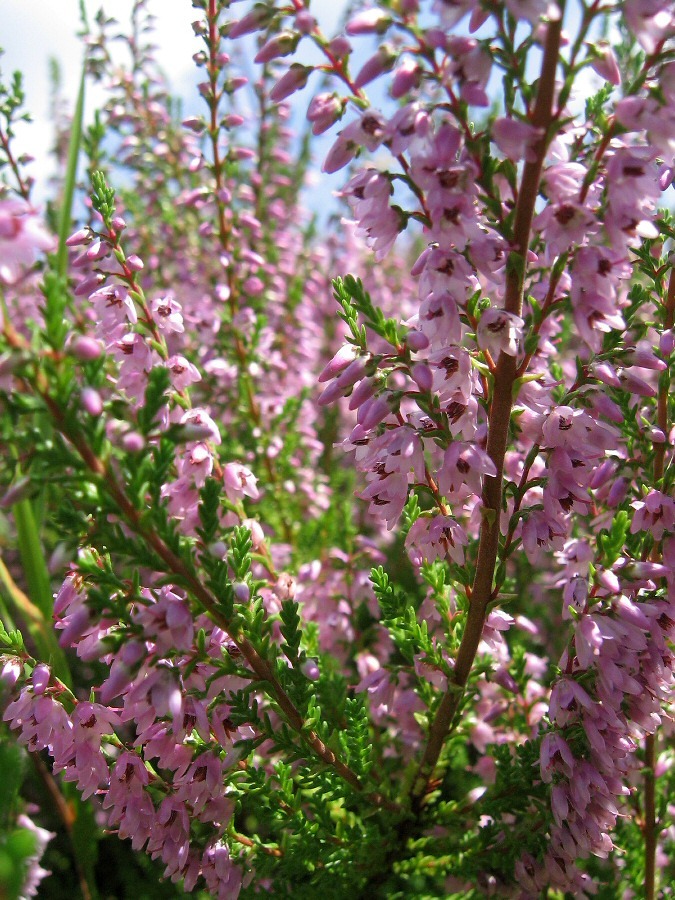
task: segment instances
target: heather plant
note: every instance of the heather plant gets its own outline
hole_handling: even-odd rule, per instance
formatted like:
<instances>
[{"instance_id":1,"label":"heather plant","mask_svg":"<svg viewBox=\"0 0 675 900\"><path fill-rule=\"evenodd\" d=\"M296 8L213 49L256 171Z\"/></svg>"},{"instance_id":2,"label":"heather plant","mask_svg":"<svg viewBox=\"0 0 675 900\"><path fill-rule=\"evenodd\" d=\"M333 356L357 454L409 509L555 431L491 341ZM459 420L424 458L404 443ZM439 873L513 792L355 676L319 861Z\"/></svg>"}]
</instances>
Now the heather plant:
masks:
<instances>
[{"instance_id":1,"label":"heather plant","mask_svg":"<svg viewBox=\"0 0 675 900\"><path fill-rule=\"evenodd\" d=\"M670 210L675 164L675 5L654 0L491 3L403 0L352 6L339 35L325 36L310 5L193 0L196 91L181 107L156 64L147 2L136 0L129 30L82 7L85 58L79 97L68 128L58 114L56 152L64 173L44 210L36 203L29 159L16 154L14 131L24 112L20 74L4 80L0 95L0 427L2 435L0 541L2 764L0 876L5 896L102 896L212 896L537 898L670 896L675 878L672 727L675 620L675 516L671 371L675 354L675 220ZM83 112L86 86L96 81L108 98L89 120ZM322 178L337 173L343 178L331 208ZM333 139L321 158L314 136Z\"/></svg>"}]
</instances>

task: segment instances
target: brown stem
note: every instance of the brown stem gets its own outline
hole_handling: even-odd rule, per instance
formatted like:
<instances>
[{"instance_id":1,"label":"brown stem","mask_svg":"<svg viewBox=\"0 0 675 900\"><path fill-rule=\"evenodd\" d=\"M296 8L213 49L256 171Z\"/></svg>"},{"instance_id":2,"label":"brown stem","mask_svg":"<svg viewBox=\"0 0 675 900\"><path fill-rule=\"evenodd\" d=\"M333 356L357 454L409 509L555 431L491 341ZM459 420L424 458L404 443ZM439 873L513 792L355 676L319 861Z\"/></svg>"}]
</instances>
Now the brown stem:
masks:
<instances>
[{"instance_id":1,"label":"brown stem","mask_svg":"<svg viewBox=\"0 0 675 900\"><path fill-rule=\"evenodd\" d=\"M497 470L496 476L485 478L483 494L483 519L480 531L478 555L465 628L455 662L454 675L442 699L430 728L428 741L411 792L412 811L417 814L461 701L481 638L490 600L498 551L504 458L506 452L512 404L512 391L517 369L516 358L501 352L494 376L494 388L489 417L487 450ZM520 316L527 254L534 209L551 125L556 73L559 55L563 8L561 3L560 18L549 23L539 85L532 122L535 127L542 129L542 136L536 146L533 160L525 164L518 196L511 252L508 259L504 310Z\"/></svg>"},{"instance_id":2,"label":"brown stem","mask_svg":"<svg viewBox=\"0 0 675 900\"><path fill-rule=\"evenodd\" d=\"M110 496L116 503L129 526L151 546L170 572L174 574L217 624L227 632L238 647L259 680L269 685L269 691L291 726L326 764L330 766L357 791L363 791L363 786L354 772L347 766L323 743L315 732L306 730L304 720L277 678L270 663L261 657L249 640L241 633L232 633L232 625L219 608L219 601L201 582L197 576L184 561L171 550L156 532L144 526L141 515L128 498L113 473L106 465L82 440L81 436L70 433L57 405L50 397L42 394L58 427L74 446L89 469L100 478Z\"/></svg>"},{"instance_id":3,"label":"brown stem","mask_svg":"<svg viewBox=\"0 0 675 900\"><path fill-rule=\"evenodd\" d=\"M276 703L291 727L325 764L331 767L357 792L364 793L364 786L354 771L341 761L313 730L307 730L302 716L275 675L272 665L260 655L251 642L241 633L233 632L231 623L221 610L219 601L201 582L198 577L184 561L172 551L154 530L145 526L141 514L127 497L114 472L96 455L79 434L72 432L62 415L59 405L47 392L43 377L38 374L36 389L48 408L57 428L75 448L88 469L93 473L117 505L128 526L148 544L171 572L210 616L233 640L259 680L264 683L266 692ZM387 808L391 811L399 811L399 807L378 793L371 793L366 796L374 805Z\"/></svg>"},{"instance_id":4,"label":"brown stem","mask_svg":"<svg viewBox=\"0 0 675 900\"><path fill-rule=\"evenodd\" d=\"M656 857L658 826L656 811L656 780L655 776L656 754L656 734L646 736L645 744L644 811L643 830L645 849L645 900L654 900L656 893ZM672 268L668 284L663 325L663 331L671 330L675 322L675 269ZM660 430L667 436L668 430L668 407L669 383L659 384L657 407L657 423ZM665 440L654 446L654 485L659 486L663 478L665 467ZM660 556L660 547L656 545L652 554L652 560L656 561Z\"/></svg>"},{"instance_id":5,"label":"brown stem","mask_svg":"<svg viewBox=\"0 0 675 900\"><path fill-rule=\"evenodd\" d=\"M78 849L75 843L73 834L74 816L55 779L38 752L30 752L30 756L35 769L52 801L54 809L64 828L70 842L72 851L72 857L77 873L83 900L91 900L92 892L79 856Z\"/></svg>"},{"instance_id":6,"label":"brown stem","mask_svg":"<svg viewBox=\"0 0 675 900\"><path fill-rule=\"evenodd\" d=\"M643 829L645 849L645 900L654 900L656 887L656 867L657 829L655 793L655 784L656 742L655 735L648 735L645 741L644 809L644 822Z\"/></svg>"},{"instance_id":7,"label":"brown stem","mask_svg":"<svg viewBox=\"0 0 675 900\"><path fill-rule=\"evenodd\" d=\"M23 179L18 163L13 154L10 145L9 134L5 134L0 128L0 144L7 158L7 160L16 180L19 193L26 202L30 202L30 192L31 186L30 182Z\"/></svg>"},{"instance_id":8,"label":"brown stem","mask_svg":"<svg viewBox=\"0 0 675 900\"><path fill-rule=\"evenodd\" d=\"M38 369L33 387L48 409L56 427L75 449L86 466L117 505L128 526L152 548L165 565L168 572L172 573L210 616L231 638L238 647L259 681L264 682L266 692L276 702L289 724L322 761L331 767L357 792L364 793L364 786L354 771L341 761L313 730L307 730L302 716L275 675L272 665L260 655L248 639L241 633L233 633L231 623L221 610L219 600L201 582L195 572L178 556L172 551L155 531L144 524L141 513L129 499L115 474L101 458L97 456L81 435L70 428L57 401L50 396L45 376ZM25 340L8 322L4 322L4 335L12 347L28 350ZM366 794L372 804L397 812L401 808L378 793Z\"/></svg>"},{"instance_id":9,"label":"brown stem","mask_svg":"<svg viewBox=\"0 0 675 900\"><path fill-rule=\"evenodd\" d=\"M278 858L284 856L283 851L276 847L269 847L255 842L246 836L237 832L233 832L232 837L238 842L246 846L263 852L268 855Z\"/></svg>"}]
</instances>

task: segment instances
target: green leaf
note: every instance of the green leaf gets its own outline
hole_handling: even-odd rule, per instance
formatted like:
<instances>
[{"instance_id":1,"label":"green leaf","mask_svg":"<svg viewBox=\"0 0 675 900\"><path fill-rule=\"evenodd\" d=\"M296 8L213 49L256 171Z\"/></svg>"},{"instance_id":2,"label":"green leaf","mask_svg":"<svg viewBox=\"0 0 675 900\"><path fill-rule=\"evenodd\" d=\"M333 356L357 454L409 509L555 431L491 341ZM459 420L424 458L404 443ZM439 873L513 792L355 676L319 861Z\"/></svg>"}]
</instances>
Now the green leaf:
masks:
<instances>
[{"instance_id":1,"label":"green leaf","mask_svg":"<svg viewBox=\"0 0 675 900\"><path fill-rule=\"evenodd\" d=\"M77 99L74 113L70 126L70 137L68 151L68 157L63 189L62 203L59 221L57 261L57 273L62 278L66 277L68 265L68 250L66 243L71 227L73 201L77 175L77 169L82 137L82 129L84 109L86 73L86 58L83 63Z\"/></svg>"}]
</instances>

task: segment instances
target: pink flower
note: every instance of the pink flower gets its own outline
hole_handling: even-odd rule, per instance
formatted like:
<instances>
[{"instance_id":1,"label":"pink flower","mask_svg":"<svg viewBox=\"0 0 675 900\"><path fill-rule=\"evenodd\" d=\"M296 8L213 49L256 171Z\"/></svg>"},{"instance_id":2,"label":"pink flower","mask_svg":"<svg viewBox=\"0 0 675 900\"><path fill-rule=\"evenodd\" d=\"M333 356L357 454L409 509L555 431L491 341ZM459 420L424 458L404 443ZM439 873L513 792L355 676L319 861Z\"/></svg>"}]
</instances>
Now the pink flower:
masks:
<instances>
[{"instance_id":1,"label":"pink flower","mask_svg":"<svg viewBox=\"0 0 675 900\"><path fill-rule=\"evenodd\" d=\"M19 828L30 832L34 843L31 853L22 861L25 870L20 890L20 897L24 900L37 896L39 885L44 878L51 874L40 865L40 861L44 853L46 846L56 834L38 826L25 813L17 816L16 823Z\"/></svg>"},{"instance_id":2,"label":"pink flower","mask_svg":"<svg viewBox=\"0 0 675 900\"><path fill-rule=\"evenodd\" d=\"M516 161L524 158L531 162L535 157L534 146L543 134L542 130L517 119L502 117L495 120L492 131L492 137L499 148L507 158Z\"/></svg>"},{"instance_id":3,"label":"pink flower","mask_svg":"<svg viewBox=\"0 0 675 900\"><path fill-rule=\"evenodd\" d=\"M386 135L386 123L382 114L375 110L369 108L364 114L353 121L340 133L341 139L350 142L354 142L356 145L366 147L369 151L373 151L379 147Z\"/></svg>"},{"instance_id":4,"label":"pink flower","mask_svg":"<svg viewBox=\"0 0 675 900\"><path fill-rule=\"evenodd\" d=\"M172 384L176 390L181 391L185 390L188 386L201 380L201 375L195 366L182 356L177 355L169 358L166 364L170 374Z\"/></svg>"},{"instance_id":5,"label":"pink flower","mask_svg":"<svg viewBox=\"0 0 675 900\"><path fill-rule=\"evenodd\" d=\"M151 308L157 326L163 331L170 332L182 333L184 330L183 318L181 313L182 309L181 305L169 297L155 299L151 301Z\"/></svg>"},{"instance_id":6,"label":"pink flower","mask_svg":"<svg viewBox=\"0 0 675 900\"><path fill-rule=\"evenodd\" d=\"M537 563L541 550L561 549L564 538L566 534L566 530L559 518L550 515L543 510L534 509L530 511L523 522L521 534L525 551L529 561L533 564Z\"/></svg>"},{"instance_id":7,"label":"pink flower","mask_svg":"<svg viewBox=\"0 0 675 900\"><path fill-rule=\"evenodd\" d=\"M650 532L655 540L661 540L665 531L672 531L675 524L675 503L672 498L663 494L659 491L651 490L642 501L634 501L631 505L635 511L630 529L632 534L642 531Z\"/></svg>"},{"instance_id":8,"label":"pink flower","mask_svg":"<svg viewBox=\"0 0 675 900\"><path fill-rule=\"evenodd\" d=\"M288 70L274 86L270 92L270 99L276 103L279 103L297 91L305 87L308 80L309 76L313 71L313 67L295 63L290 66Z\"/></svg>"},{"instance_id":9,"label":"pink flower","mask_svg":"<svg viewBox=\"0 0 675 900\"><path fill-rule=\"evenodd\" d=\"M593 213L583 205L569 200L559 204L550 204L535 218L534 227L541 232L545 245L546 256L550 259L567 250L573 245L582 243L585 237L597 231L597 224Z\"/></svg>"},{"instance_id":10,"label":"pink flower","mask_svg":"<svg viewBox=\"0 0 675 900\"><path fill-rule=\"evenodd\" d=\"M479 321L476 335L478 344L481 349L489 351L496 360L501 352L513 356L517 356L522 343L524 323L523 319L513 314L497 308L491 307L483 312Z\"/></svg>"},{"instance_id":11,"label":"pink flower","mask_svg":"<svg viewBox=\"0 0 675 900\"><path fill-rule=\"evenodd\" d=\"M391 17L386 11L375 8L371 8L358 13L349 20L345 28L346 33L351 36L376 33L381 35L385 32L392 21Z\"/></svg>"},{"instance_id":12,"label":"pink flower","mask_svg":"<svg viewBox=\"0 0 675 900\"><path fill-rule=\"evenodd\" d=\"M551 783L554 772L564 773L570 779L575 769L576 761L568 744L562 737L554 733L548 733L543 738L540 751L540 765L542 780L547 783Z\"/></svg>"},{"instance_id":13,"label":"pink flower","mask_svg":"<svg viewBox=\"0 0 675 900\"><path fill-rule=\"evenodd\" d=\"M206 410L202 408L196 407L185 412L180 421L182 425L186 426L186 431L193 440L208 440L214 444L219 445L222 440L218 427Z\"/></svg>"},{"instance_id":14,"label":"pink flower","mask_svg":"<svg viewBox=\"0 0 675 900\"><path fill-rule=\"evenodd\" d=\"M314 97L309 106L307 114L307 118L312 124L312 132L316 135L320 135L330 128L341 116L343 109L343 103L336 94L322 93Z\"/></svg>"},{"instance_id":15,"label":"pink flower","mask_svg":"<svg viewBox=\"0 0 675 900\"><path fill-rule=\"evenodd\" d=\"M247 467L239 463L227 463L223 470L223 475L225 488L228 498L234 502L237 502L245 496L255 500L259 498L259 492L257 488L257 479Z\"/></svg>"},{"instance_id":16,"label":"pink flower","mask_svg":"<svg viewBox=\"0 0 675 900\"><path fill-rule=\"evenodd\" d=\"M496 477L497 472L494 463L483 449L476 444L459 441L452 441L446 450L442 466L438 472L438 483L440 491L451 501L460 501L471 495L480 496L482 491L483 477L488 476Z\"/></svg>"},{"instance_id":17,"label":"pink flower","mask_svg":"<svg viewBox=\"0 0 675 900\"><path fill-rule=\"evenodd\" d=\"M442 559L448 557L459 565L464 565L464 548L468 543L468 539L462 527L451 516L437 515L432 518L424 517L418 518L411 528L406 539L406 546L409 550L410 557L414 564L420 566L425 560L431 562L438 558Z\"/></svg>"},{"instance_id":18,"label":"pink flower","mask_svg":"<svg viewBox=\"0 0 675 900\"><path fill-rule=\"evenodd\" d=\"M90 295L89 299L93 304L100 329L100 336L108 342L113 338L119 327L128 323L135 324L139 320L135 304L131 298L127 289L121 285L108 285L96 291Z\"/></svg>"},{"instance_id":19,"label":"pink flower","mask_svg":"<svg viewBox=\"0 0 675 900\"><path fill-rule=\"evenodd\" d=\"M47 252L53 250L56 244L55 240L47 231L33 208L25 201L13 199L0 200L0 283L14 284L27 274L39 252Z\"/></svg>"},{"instance_id":20,"label":"pink flower","mask_svg":"<svg viewBox=\"0 0 675 900\"><path fill-rule=\"evenodd\" d=\"M340 194L347 197L356 217L357 226L356 234L365 238L367 245L375 251L375 259L379 261L384 258L393 245L399 233L403 229L405 224L398 212L390 206L389 199L393 191L390 181L386 176L374 169L365 169L352 179Z\"/></svg>"}]
</instances>

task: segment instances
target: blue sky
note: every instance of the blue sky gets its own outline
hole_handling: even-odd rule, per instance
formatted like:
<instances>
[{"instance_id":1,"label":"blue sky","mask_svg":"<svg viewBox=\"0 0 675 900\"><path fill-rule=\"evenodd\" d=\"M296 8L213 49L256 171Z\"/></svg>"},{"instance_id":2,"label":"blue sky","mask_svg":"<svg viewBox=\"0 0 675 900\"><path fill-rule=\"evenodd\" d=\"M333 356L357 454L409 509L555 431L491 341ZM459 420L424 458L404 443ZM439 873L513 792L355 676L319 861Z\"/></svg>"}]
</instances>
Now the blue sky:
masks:
<instances>
[{"instance_id":1,"label":"blue sky","mask_svg":"<svg viewBox=\"0 0 675 900\"><path fill-rule=\"evenodd\" d=\"M76 95L82 59L82 46L76 35L79 28L78 0L1 0L0 45L5 51L0 64L5 81L16 68L23 72L27 108L35 119L30 126L21 126L16 135L20 152L29 152L37 158L30 170L37 182L36 199L44 199L47 182L53 170L48 151L53 139L53 132L49 120L49 58L54 57L59 63L62 73L64 93L72 108ZM191 56L199 47L191 29L191 22L198 17L189 0L149 0L148 8L157 18L157 59L167 75L173 93L185 97L194 92L195 68ZM310 8L328 34L334 33L347 5L347 0L315 0ZM115 16L122 26L130 20L131 0L109 0L102 4L107 14ZM90 90L87 99L87 111L90 115L103 96L100 90ZM101 3L86 0L89 14L92 18ZM243 13L247 6L239 3L232 8L235 14Z\"/></svg>"}]
</instances>

